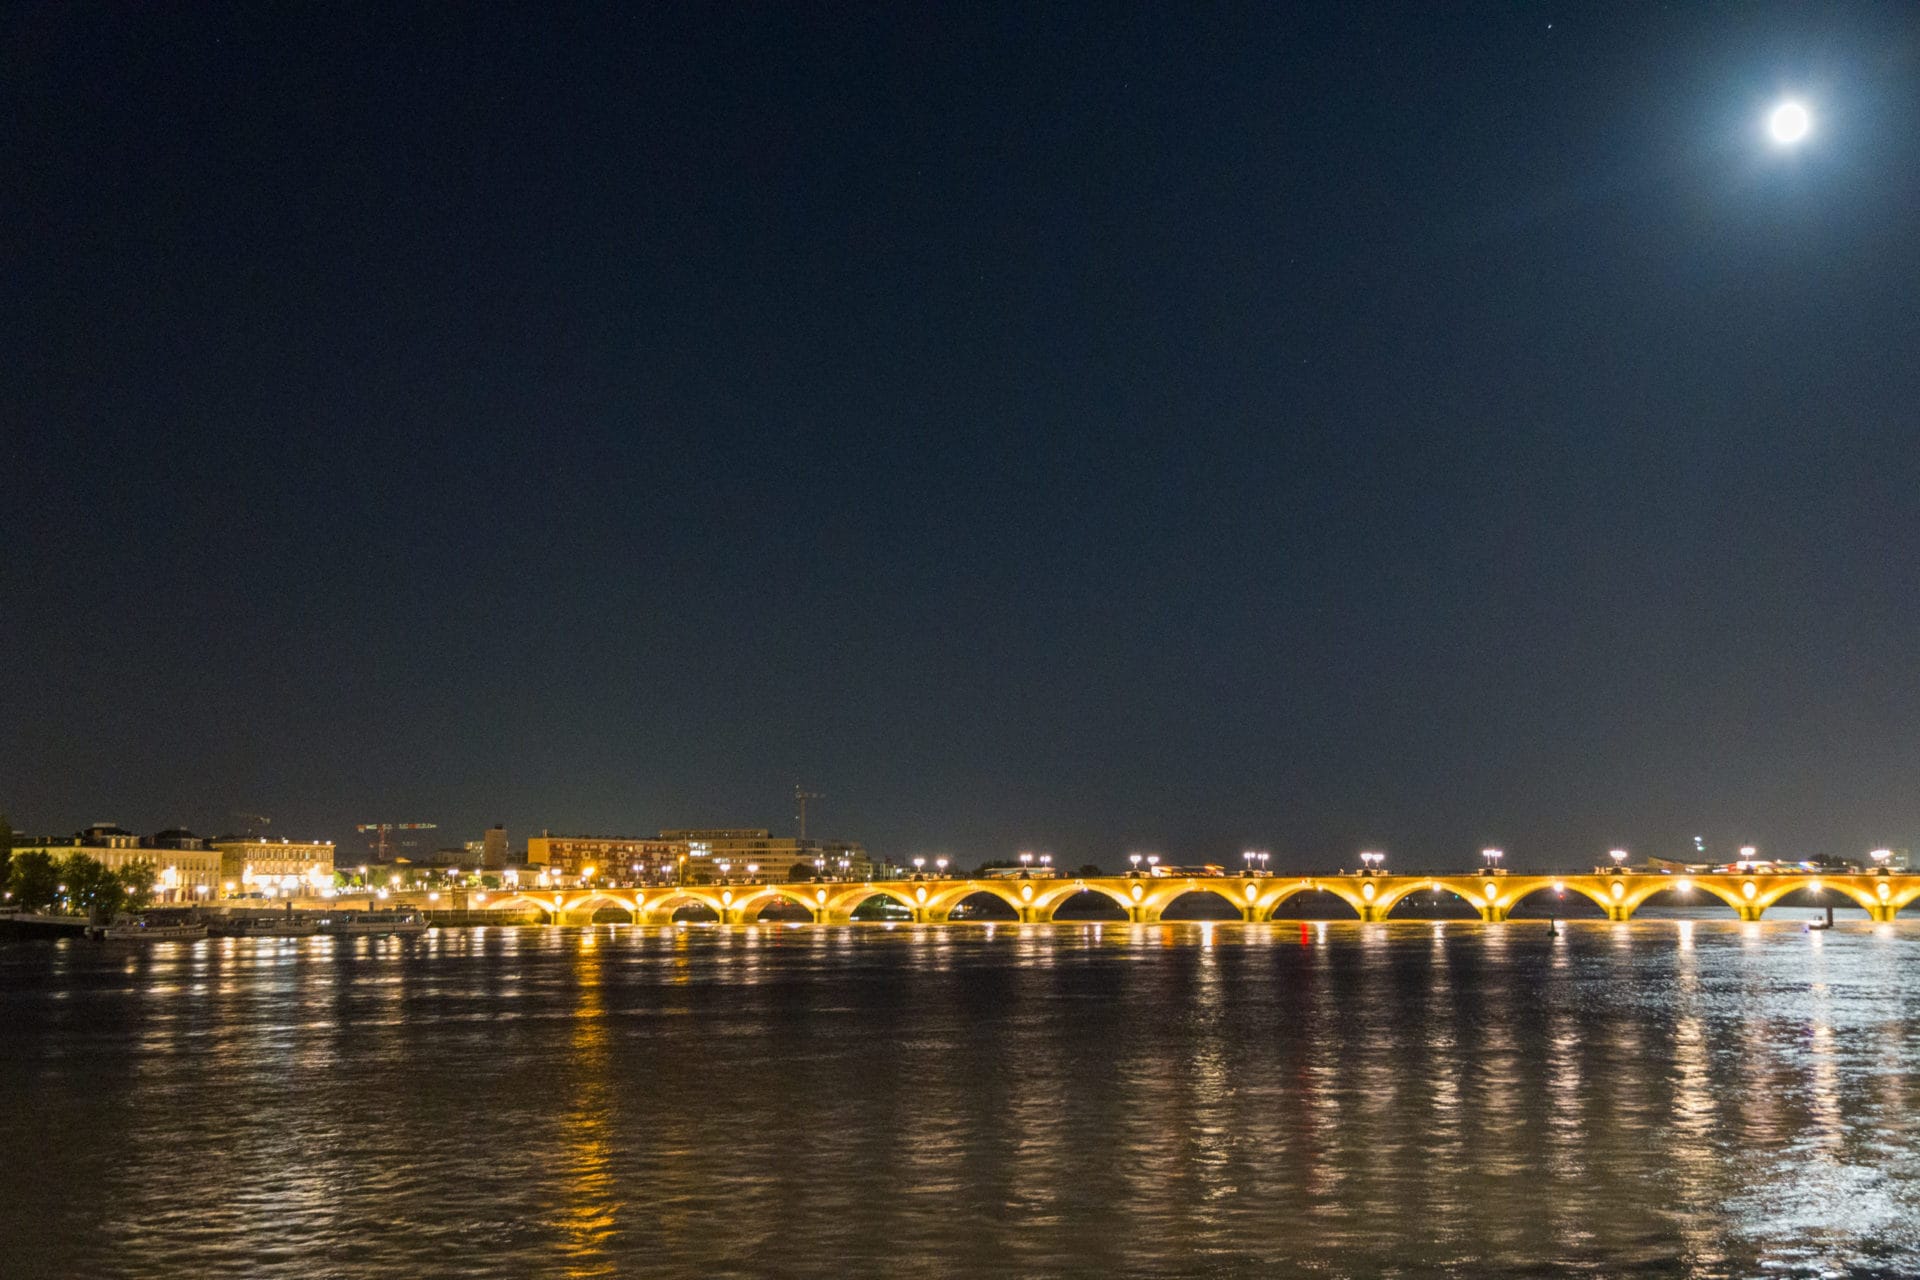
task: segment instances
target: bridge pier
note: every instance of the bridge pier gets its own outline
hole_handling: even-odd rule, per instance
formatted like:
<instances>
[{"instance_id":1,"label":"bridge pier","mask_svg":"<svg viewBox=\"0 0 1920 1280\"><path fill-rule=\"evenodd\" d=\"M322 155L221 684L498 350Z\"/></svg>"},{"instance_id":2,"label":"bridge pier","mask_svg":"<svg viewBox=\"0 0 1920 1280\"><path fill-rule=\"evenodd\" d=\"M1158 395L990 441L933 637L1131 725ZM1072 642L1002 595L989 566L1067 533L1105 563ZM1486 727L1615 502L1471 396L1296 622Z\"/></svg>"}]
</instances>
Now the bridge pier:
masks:
<instances>
[{"instance_id":1,"label":"bridge pier","mask_svg":"<svg viewBox=\"0 0 1920 1280\"><path fill-rule=\"evenodd\" d=\"M1880 903L1868 908L1871 921L1882 923L1892 923L1896 917L1896 908L1890 903Z\"/></svg>"},{"instance_id":2,"label":"bridge pier","mask_svg":"<svg viewBox=\"0 0 1920 1280\"><path fill-rule=\"evenodd\" d=\"M1480 918L1483 922L1505 922L1508 918L1509 908L1495 905L1477 907Z\"/></svg>"},{"instance_id":3,"label":"bridge pier","mask_svg":"<svg viewBox=\"0 0 1920 1280\"><path fill-rule=\"evenodd\" d=\"M1617 904L1613 904L1606 907L1607 919L1613 922L1626 922L1632 917L1632 908Z\"/></svg>"}]
</instances>

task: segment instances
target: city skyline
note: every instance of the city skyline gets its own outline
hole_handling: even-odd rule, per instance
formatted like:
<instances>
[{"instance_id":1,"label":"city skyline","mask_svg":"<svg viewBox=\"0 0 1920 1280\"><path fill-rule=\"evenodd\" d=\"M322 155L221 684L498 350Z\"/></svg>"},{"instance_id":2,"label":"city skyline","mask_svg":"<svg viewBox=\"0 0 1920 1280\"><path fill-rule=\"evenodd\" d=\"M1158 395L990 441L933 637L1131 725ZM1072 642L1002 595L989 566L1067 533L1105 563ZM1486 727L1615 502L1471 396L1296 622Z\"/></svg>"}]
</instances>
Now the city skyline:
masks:
<instances>
[{"instance_id":1,"label":"city skyline","mask_svg":"<svg viewBox=\"0 0 1920 1280\"><path fill-rule=\"evenodd\" d=\"M811 838L831 843L848 840L869 846L875 860L908 867L916 859L949 858L957 869L1016 860L1021 854L1044 855L1065 870L1092 863L1113 874L1127 870L1129 857L1165 859L1169 864L1212 863L1236 872L1248 850L1265 855L1262 867L1275 873L1322 873L1331 862L1358 866L1367 857L1391 858L1399 871L1477 865L1492 848L1504 866L1543 871L1604 864L1609 853L1622 852L1632 858L1729 863L1748 857L1795 862L1827 857L1872 866L1875 851L1898 850L1903 866L1911 841L1880 839L1855 848L1832 845L1788 848L1747 832L1722 840L1695 833L1668 845L1652 846L1615 841L1585 849L1559 844L1534 848L1481 844L1442 849L1426 843L1392 849L1377 842L1340 849L1287 849L1256 837L1216 847L1202 847L1189 842L1134 844L1124 848L1088 851L1037 840L1001 849L972 849L922 843L896 848L873 847L859 832L814 831ZM548 824L517 828L505 822L508 848L524 852L530 839L655 841L704 829L748 829L742 823L708 822L696 828L670 823L598 830ZM327 833L292 836L269 830L268 824L251 828L197 828L188 823L134 824L129 833L143 837L184 829L204 840L257 836L268 841L324 840L337 846L340 865L376 858L374 838L363 833L343 839ZM493 822L472 829L429 822L435 834L391 847L387 857L414 860L426 854L475 845ZM5 814L17 836L61 836L99 824L23 824L16 815ZM759 827L781 841L792 836L777 823Z\"/></svg>"}]
</instances>

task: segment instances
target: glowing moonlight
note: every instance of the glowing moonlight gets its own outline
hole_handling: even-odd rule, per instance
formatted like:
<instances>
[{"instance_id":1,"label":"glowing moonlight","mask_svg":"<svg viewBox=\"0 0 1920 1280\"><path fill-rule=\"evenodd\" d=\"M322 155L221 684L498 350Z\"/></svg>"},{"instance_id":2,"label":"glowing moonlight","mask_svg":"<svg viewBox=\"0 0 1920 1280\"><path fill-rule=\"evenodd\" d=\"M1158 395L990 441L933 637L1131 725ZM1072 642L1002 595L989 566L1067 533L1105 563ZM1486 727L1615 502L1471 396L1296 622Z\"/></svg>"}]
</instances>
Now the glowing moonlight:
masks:
<instances>
[{"instance_id":1,"label":"glowing moonlight","mask_svg":"<svg viewBox=\"0 0 1920 1280\"><path fill-rule=\"evenodd\" d=\"M1768 119L1769 131L1775 142L1784 145L1793 145L1805 138L1810 131L1811 123L1810 115L1805 106L1797 102L1787 102L1775 107Z\"/></svg>"}]
</instances>

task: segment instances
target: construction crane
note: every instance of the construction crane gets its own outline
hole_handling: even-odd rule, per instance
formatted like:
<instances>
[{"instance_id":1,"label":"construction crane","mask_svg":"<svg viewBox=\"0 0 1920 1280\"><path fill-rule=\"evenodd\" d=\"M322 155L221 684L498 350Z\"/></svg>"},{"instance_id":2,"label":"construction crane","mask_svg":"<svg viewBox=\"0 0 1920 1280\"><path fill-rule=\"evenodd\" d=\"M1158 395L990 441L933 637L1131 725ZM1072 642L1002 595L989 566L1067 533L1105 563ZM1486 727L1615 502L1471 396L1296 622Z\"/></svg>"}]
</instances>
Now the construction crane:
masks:
<instances>
[{"instance_id":1,"label":"construction crane","mask_svg":"<svg viewBox=\"0 0 1920 1280\"><path fill-rule=\"evenodd\" d=\"M358 825L356 829L361 834L372 833L375 861L387 862L390 846L401 842L390 842L390 833L402 831L428 830L437 828L437 824L429 822L412 822L408 823L374 823Z\"/></svg>"},{"instance_id":2,"label":"construction crane","mask_svg":"<svg viewBox=\"0 0 1920 1280\"><path fill-rule=\"evenodd\" d=\"M825 798L824 794L807 792L797 782L794 789L794 798L797 804L798 838L803 841L806 839L806 813L808 801Z\"/></svg>"}]
</instances>

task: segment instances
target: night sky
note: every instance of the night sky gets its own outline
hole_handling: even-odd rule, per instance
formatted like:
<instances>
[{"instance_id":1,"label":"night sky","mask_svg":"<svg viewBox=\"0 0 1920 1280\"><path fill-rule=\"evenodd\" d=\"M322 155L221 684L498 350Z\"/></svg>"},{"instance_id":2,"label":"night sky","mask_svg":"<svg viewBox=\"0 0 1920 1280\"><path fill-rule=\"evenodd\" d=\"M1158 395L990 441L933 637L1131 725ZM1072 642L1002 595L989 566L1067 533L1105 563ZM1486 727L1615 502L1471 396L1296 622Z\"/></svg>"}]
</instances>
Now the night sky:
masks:
<instances>
[{"instance_id":1,"label":"night sky","mask_svg":"<svg viewBox=\"0 0 1920 1280\"><path fill-rule=\"evenodd\" d=\"M446 838L741 824L791 830L793 784L824 793L811 832L967 861L1033 848L1116 867L1133 848L1185 862L1269 847L1277 868L1332 868L1378 846L1400 867L1461 865L1491 841L1520 868L1749 841L1783 854L1919 844L1920 598L1920 9L1913 6L1255 6L1233 19L1154 7L696 6L88 6L41 3L0 16L4 541L0 546L0 805L24 831L66 832L92 820L217 832L258 811L282 834L352 840L357 821L438 821ZM1814 133L1790 151L1767 139L1766 113L1785 96L1810 105Z\"/></svg>"}]
</instances>

